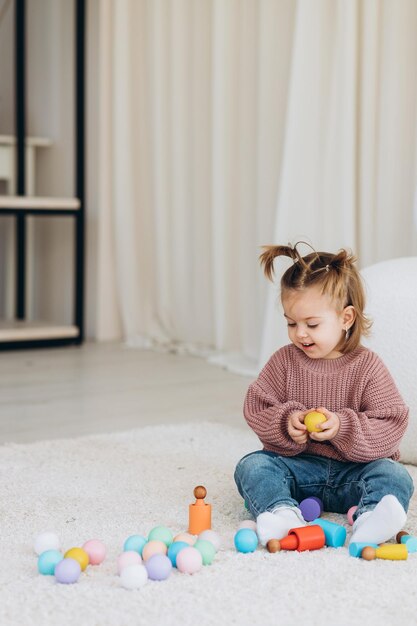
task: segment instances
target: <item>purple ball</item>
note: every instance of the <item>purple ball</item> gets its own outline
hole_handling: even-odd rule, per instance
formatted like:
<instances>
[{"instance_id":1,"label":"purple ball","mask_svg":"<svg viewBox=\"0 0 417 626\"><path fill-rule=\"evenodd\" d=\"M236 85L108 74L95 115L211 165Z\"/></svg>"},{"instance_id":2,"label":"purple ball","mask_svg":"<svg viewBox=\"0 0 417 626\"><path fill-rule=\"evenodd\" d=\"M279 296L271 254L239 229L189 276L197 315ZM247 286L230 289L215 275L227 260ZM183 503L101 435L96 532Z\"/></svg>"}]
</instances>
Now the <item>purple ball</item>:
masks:
<instances>
[{"instance_id":1,"label":"purple ball","mask_svg":"<svg viewBox=\"0 0 417 626\"><path fill-rule=\"evenodd\" d=\"M314 520L318 518L322 514L323 507L322 503L320 499L315 497L310 497L305 499L300 503L299 507L304 519L309 522Z\"/></svg>"},{"instance_id":2,"label":"purple ball","mask_svg":"<svg viewBox=\"0 0 417 626\"><path fill-rule=\"evenodd\" d=\"M77 582L81 572L81 567L79 563L75 559L69 558L65 558L57 564L55 568L55 576L56 580L60 583L67 584L71 584Z\"/></svg>"},{"instance_id":3,"label":"purple ball","mask_svg":"<svg viewBox=\"0 0 417 626\"><path fill-rule=\"evenodd\" d=\"M165 555L161 554L154 554L145 562L145 566L148 573L149 579L157 581L161 581L167 579L170 574L172 570L172 564L170 558Z\"/></svg>"}]
</instances>

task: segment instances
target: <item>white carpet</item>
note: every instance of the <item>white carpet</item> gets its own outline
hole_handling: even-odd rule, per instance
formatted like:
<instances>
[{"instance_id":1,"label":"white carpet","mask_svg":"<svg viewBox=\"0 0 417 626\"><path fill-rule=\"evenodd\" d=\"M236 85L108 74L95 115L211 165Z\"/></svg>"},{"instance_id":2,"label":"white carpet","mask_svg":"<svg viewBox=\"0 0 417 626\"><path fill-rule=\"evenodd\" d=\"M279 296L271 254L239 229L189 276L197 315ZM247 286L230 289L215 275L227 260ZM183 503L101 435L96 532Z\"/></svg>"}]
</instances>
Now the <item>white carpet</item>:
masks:
<instances>
[{"instance_id":1,"label":"white carpet","mask_svg":"<svg viewBox=\"0 0 417 626\"><path fill-rule=\"evenodd\" d=\"M346 548L336 550L329 548L309 553L288 552L271 555L261 548L249 555L238 554L233 547L233 536L240 522L249 516L235 488L233 477L234 466L242 455L259 447L256 437L248 431L206 423L194 425L148 427L124 433L21 445L10 444L0 448L1 495L0 506L1 542L0 583L0 622L3 626L28 625L127 626L135 624L197 626L208 624L314 625L363 623L367 625L415 625L417 621L417 553L402 562L377 561L367 562L349 556ZM147 534L154 525L166 525L176 533L188 527L188 504L193 501L193 487L203 483L208 489L207 501L213 506L213 526L224 538L224 547L216 556L214 563L193 576L182 574L175 570L166 582L150 582L138 592L122 589L115 571L115 560L126 538L133 533ZM76 585L59 585L54 578L38 575L32 545L34 535L49 528L59 533L64 548L81 545L90 538L101 538L108 547L108 557L101 566L87 568ZM417 535L417 500L414 496L406 529ZM346 522L343 516L325 515L340 523ZM417 485L417 467L409 468Z\"/></svg>"}]
</instances>

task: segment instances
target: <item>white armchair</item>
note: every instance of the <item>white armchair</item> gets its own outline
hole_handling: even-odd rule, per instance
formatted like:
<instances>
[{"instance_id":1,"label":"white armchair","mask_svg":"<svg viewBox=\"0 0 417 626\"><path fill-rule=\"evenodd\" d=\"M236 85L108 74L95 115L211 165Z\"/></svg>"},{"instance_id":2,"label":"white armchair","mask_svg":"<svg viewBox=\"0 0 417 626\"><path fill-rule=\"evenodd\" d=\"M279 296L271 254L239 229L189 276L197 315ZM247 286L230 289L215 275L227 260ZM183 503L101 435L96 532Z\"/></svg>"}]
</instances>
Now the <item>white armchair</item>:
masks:
<instances>
[{"instance_id":1,"label":"white armchair","mask_svg":"<svg viewBox=\"0 0 417 626\"><path fill-rule=\"evenodd\" d=\"M364 344L380 356L390 371L399 389L410 409L409 426L401 445L401 461L417 465L417 257L391 259L365 268L361 272L365 285L367 295L366 312L374 320L370 337L364 340Z\"/></svg>"}]
</instances>

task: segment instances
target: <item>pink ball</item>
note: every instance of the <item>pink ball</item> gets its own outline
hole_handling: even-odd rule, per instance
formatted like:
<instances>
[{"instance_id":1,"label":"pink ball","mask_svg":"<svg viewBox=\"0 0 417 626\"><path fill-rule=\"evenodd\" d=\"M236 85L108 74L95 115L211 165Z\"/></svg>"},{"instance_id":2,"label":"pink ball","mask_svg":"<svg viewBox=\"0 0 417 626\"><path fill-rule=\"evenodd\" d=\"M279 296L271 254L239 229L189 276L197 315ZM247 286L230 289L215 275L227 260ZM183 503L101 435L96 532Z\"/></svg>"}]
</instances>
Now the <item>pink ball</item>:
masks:
<instances>
[{"instance_id":1,"label":"pink ball","mask_svg":"<svg viewBox=\"0 0 417 626\"><path fill-rule=\"evenodd\" d=\"M142 553L142 557L143 561L147 561L149 558L155 554L160 554L167 555L167 547L165 543L159 540L152 540L147 542L143 548Z\"/></svg>"},{"instance_id":2,"label":"pink ball","mask_svg":"<svg viewBox=\"0 0 417 626\"><path fill-rule=\"evenodd\" d=\"M196 536L186 532L182 532L175 536L174 541L174 542L178 542L181 541L186 543L190 545L191 547L195 543L197 538Z\"/></svg>"},{"instance_id":3,"label":"pink ball","mask_svg":"<svg viewBox=\"0 0 417 626\"><path fill-rule=\"evenodd\" d=\"M347 512L347 518L350 525L353 525L354 521L353 519L353 515L356 511L358 508L358 506L352 506Z\"/></svg>"},{"instance_id":4,"label":"pink ball","mask_svg":"<svg viewBox=\"0 0 417 626\"><path fill-rule=\"evenodd\" d=\"M178 554L176 560L177 569L183 573L194 574L202 568L203 561L201 553L195 548L190 546L181 550Z\"/></svg>"},{"instance_id":5,"label":"pink ball","mask_svg":"<svg viewBox=\"0 0 417 626\"><path fill-rule=\"evenodd\" d=\"M134 551L125 551L120 554L117 559L117 564L118 574L120 575L123 569L131 565L137 565L142 564L142 559L138 552Z\"/></svg>"},{"instance_id":6,"label":"pink ball","mask_svg":"<svg viewBox=\"0 0 417 626\"><path fill-rule=\"evenodd\" d=\"M104 544L99 540L92 539L86 542L82 547L89 557L89 561L90 565L98 565L102 563L105 558L106 554L106 548Z\"/></svg>"}]
</instances>

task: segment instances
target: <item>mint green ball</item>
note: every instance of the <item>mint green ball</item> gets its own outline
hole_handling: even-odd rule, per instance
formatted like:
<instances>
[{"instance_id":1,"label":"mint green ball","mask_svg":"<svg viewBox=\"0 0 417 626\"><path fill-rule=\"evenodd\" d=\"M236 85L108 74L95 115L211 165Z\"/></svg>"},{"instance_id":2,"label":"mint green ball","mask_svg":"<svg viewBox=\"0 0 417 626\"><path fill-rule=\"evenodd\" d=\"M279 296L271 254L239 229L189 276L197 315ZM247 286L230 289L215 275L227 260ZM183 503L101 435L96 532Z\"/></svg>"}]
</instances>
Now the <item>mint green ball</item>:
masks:
<instances>
[{"instance_id":1,"label":"mint green ball","mask_svg":"<svg viewBox=\"0 0 417 626\"><path fill-rule=\"evenodd\" d=\"M195 543L193 547L199 551L202 556L203 561L203 565L210 565L212 562L216 553L215 547L210 541L202 539L198 539Z\"/></svg>"},{"instance_id":2,"label":"mint green ball","mask_svg":"<svg viewBox=\"0 0 417 626\"><path fill-rule=\"evenodd\" d=\"M148 536L148 541L157 540L161 541L166 544L167 547L169 547L173 541L173 535L171 531L167 527L161 526L157 526L151 530Z\"/></svg>"}]
</instances>

